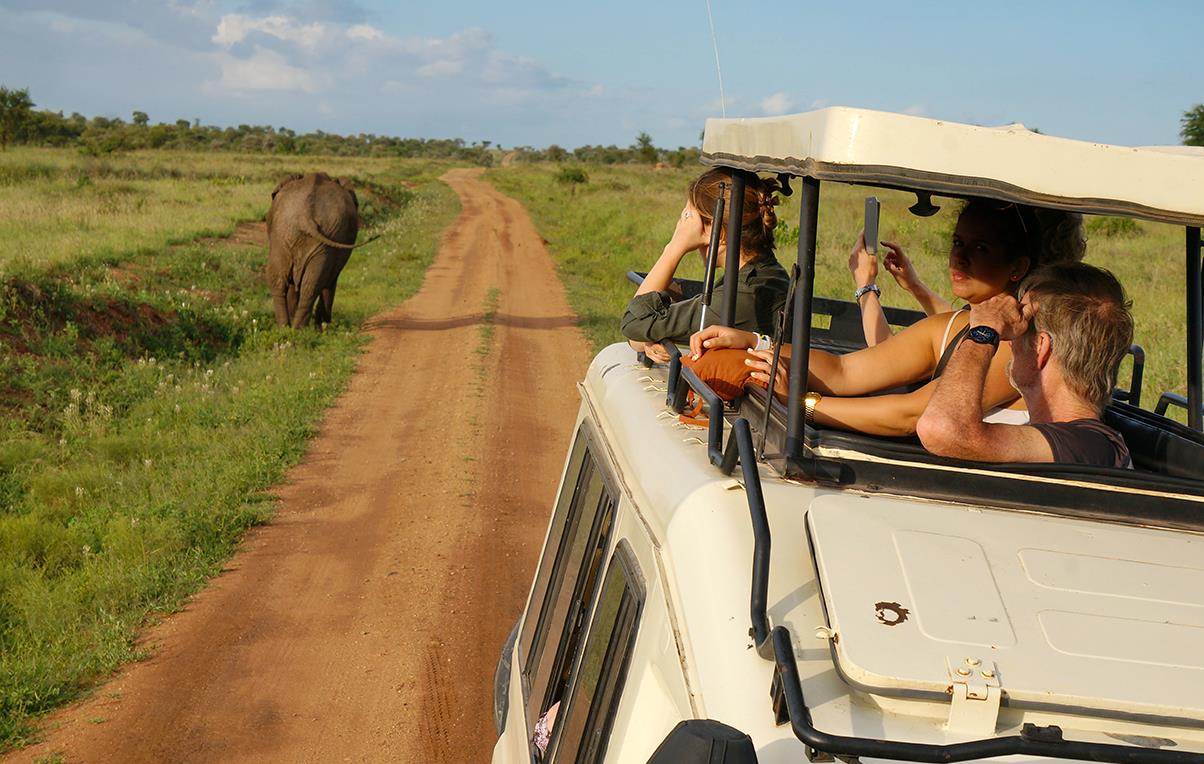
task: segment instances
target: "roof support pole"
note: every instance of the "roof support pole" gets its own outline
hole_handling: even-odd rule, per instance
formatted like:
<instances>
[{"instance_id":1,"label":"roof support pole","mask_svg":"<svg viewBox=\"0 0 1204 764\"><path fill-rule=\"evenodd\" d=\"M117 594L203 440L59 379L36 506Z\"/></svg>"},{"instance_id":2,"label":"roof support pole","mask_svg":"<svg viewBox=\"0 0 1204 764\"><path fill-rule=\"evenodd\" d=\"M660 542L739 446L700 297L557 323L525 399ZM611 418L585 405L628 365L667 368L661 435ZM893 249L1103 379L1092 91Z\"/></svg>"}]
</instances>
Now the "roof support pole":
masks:
<instances>
[{"instance_id":1,"label":"roof support pole","mask_svg":"<svg viewBox=\"0 0 1204 764\"><path fill-rule=\"evenodd\" d=\"M1204 314L1202 310L1202 291L1204 287L1201 277L1201 231L1199 227L1188 226L1186 230L1187 340L1187 422L1189 427L1198 431L1204 430L1204 420L1202 392L1204 369L1201 358L1204 353Z\"/></svg>"},{"instance_id":2,"label":"roof support pole","mask_svg":"<svg viewBox=\"0 0 1204 764\"><path fill-rule=\"evenodd\" d=\"M785 448L786 456L794 461L802 458L804 439L804 412L802 402L807 389L811 324L811 316L814 287L818 213L820 194L820 180L804 176L801 180L799 234L797 260L800 270L799 280L795 290L792 318L792 352L790 363L787 406L788 414Z\"/></svg>"},{"instance_id":3,"label":"roof support pole","mask_svg":"<svg viewBox=\"0 0 1204 764\"><path fill-rule=\"evenodd\" d=\"M728 220L726 228L726 258L724 278L725 291L720 325L731 327L735 322L736 302L740 262L740 249L746 177L742 171L732 169L731 199L728 208Z\"/></svg>"}]
</instances>

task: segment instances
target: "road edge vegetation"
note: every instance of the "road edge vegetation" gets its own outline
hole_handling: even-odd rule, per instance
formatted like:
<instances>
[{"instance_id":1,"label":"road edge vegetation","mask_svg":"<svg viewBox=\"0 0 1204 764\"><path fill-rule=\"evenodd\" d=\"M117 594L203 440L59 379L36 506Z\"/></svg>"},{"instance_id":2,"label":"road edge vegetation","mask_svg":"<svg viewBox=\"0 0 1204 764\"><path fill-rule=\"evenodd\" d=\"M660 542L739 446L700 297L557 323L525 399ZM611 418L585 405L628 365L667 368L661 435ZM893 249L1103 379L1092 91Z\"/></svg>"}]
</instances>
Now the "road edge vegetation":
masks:
<instances>
[{"instance_id":1,"label":"road edge vegetation","mask_svg":"<svg viewBox=\"0 0 1204 764\"><path fill-rule=\"evenodd\" d=\"M447 164L373 159L372 172L356 179L370 234L382 238L354 254L340 280L334 322L325 333L276 329L262 276L265 248L225 239L146 247L68 262L11 264L0 278L0 393L0 752L33 740L39 716L91 689L123 662L142 656L136 638L141 627L178 607L220 569L248 527L270 520L276 502L269 489L300 459L322 416L348 382L366 342L364 320L415 293L460 205L451 189L436 180Z\"/></svg>"}]
</instances>

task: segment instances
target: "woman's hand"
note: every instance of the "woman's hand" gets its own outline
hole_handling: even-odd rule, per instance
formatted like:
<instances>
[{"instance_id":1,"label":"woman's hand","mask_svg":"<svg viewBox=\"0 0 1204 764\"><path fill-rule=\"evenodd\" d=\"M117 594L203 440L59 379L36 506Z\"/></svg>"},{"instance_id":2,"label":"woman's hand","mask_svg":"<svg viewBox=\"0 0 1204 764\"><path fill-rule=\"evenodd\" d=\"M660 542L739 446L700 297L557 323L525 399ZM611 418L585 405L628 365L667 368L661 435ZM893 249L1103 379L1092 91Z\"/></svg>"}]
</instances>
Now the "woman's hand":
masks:
<instances>
[{"instance_id":1,"label":"woman's hand","mask_svg":"<svg viewBox=\"0 0 1204 764\"><path fill-rule=\"evenodd\" d=\"M644 345L643 351L647 357L656 363L668 364L671 360L670 356L663 346L658 342L655 343L651 342Z\"/></svg>"},{"instance_id":2,"label":"woman's hand","mask_svg":"<svg viewBox=\"0 0 1204 764\"><path fill-rule=\"evenodd\" d=\"M898 285L913 295L925 287L918 274L900 246L891 242L883 241L882 244L890 250L883 258L883 263Z\"/></svg>"},{"instance_id":3,"label":"woman's hand","mask_svg":"<svg viewBox=\"0 0 1204 764\"><path fill-rule=\"evenodd\" d=\"M883 261L886 268L900 286L911 294L920 304L925 313L930 316L952 311L952 305L923 282L900 246L891 242L884 241L881 243L890 250L884 257Z\"/></svg>"},{"instance_id":4,"label":"woman's hand","mask_svg":"<svg viewBox=\"0 0 1204 764\"><path fill-rule=\"evenodd\" d=\"M875 282L878 272L878 264L876 256L869 253L865 247L864 230L859 235L856 243L850 255L848 265L857 289Z\"/></svg>"},{"instance_id":5,"label":"woman's hand","mask_svg":"<svg viewBox=\"0 0 1204 764\"><path fill-rule=\"evenodd\" d=\"M673 236L665 246L660 256L636 291L636 296L655 291L663 291L671 288L676 270L685 255L692 251L703 249L709 244L710 227L704 225L698 212L688 203L679 216Z\"/></svg>"},{"instance_id":6,"label":"woman's hand","mask_svg":"<svg viewBox=\"0 0 1204 764\"><path fill-rule=\"evenodd\" d=\"M690 339L690 354L696 360L705 350L724 348L752 348L756 346L758 339L755 333L740 330L723 326L711 325L693 334Z\"/></svg>"},{"instance_id":7,"label":"woman's hand","mask_svg":"<svg viewBox=\"0 0 1204 764\"><path fill-rule=\"evenodd\" d=\"M744 362L753 370L749 377L768 387L773 356L773 351L770 349L761 351L749 350L749 358ZM787 359L780 358L778 365L774 387L775 396L785 398L788 390L788 366Z\"/></svg>"},{"instance_id":8,"label":"woman's hand","mask_svg":"<svg viewBox=\"0 0 1204 764\"><path fill-rule=\"evenodd\" d=\"M689 252L705 249L709 245L710 233L710 227L704 224L700 215L691 205L687 204L680 214L672 238L665 249L680 257Z\"/></svg>"}]
</instances>

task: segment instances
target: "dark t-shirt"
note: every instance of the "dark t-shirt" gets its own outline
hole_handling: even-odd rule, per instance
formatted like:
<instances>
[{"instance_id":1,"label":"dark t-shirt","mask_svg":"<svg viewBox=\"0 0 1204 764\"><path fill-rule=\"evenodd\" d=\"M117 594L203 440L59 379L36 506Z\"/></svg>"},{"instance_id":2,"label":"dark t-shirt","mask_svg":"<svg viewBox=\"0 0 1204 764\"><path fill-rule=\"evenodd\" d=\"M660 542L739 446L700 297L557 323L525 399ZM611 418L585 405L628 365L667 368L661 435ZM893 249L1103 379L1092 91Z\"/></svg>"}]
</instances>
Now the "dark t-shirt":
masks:
<instances>
[{"instance_id":1,"label":"dark t-shirt","mask_svg":"<svg viewBox=\"0 0 1204 764\"><path fill-rule=\"evenodd\" d=\"M1109 467L1132 468L1130 453L1122 437L1117 431L1095 419L1081 419L1068 422L1048 423L1033 423L1029 425L1040 431L1050 445L1054 462L1085 464Z\"/></svg>"}]
</instances>

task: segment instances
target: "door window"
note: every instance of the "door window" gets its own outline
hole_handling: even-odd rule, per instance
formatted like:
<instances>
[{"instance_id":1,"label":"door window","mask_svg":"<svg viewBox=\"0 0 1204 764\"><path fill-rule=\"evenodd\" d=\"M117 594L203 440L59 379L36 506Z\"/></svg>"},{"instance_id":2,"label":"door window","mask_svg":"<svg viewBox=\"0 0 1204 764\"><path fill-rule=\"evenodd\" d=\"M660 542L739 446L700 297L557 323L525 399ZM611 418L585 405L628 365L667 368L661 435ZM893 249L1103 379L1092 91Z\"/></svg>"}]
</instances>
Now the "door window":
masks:
<instances>
[{"instance_id":1,"label":"door window","mask_svg":"<svg viewBox=\"0 0 1204 764\"><path fill-rule=\"evenodd\" d=\"M643 591L637 571L624 543L612 558L567 701L563 702L552 740L551 759L559 763L594 764L603 760L625 679L643 602Z\"/></svg>"},{"instance_id":2,"label":"door window","mask_svg":"<svg viewBox=\"0 0 1204 764\"><path fill-rule=\"evenodd\" d=\"M599 586L604 555L609 543L615 507L614 490L608 487L600 468L589 449L587 436L582 432L573 453L580 447L581 453L576 479L570 481L571 473L566 477L533 594L524 632L527 648L522 656L524 687L526 691L528 729L532 729L539 716L563 700L574 658L579 651L586 618Z\"/></svg>"}]
</instances>

